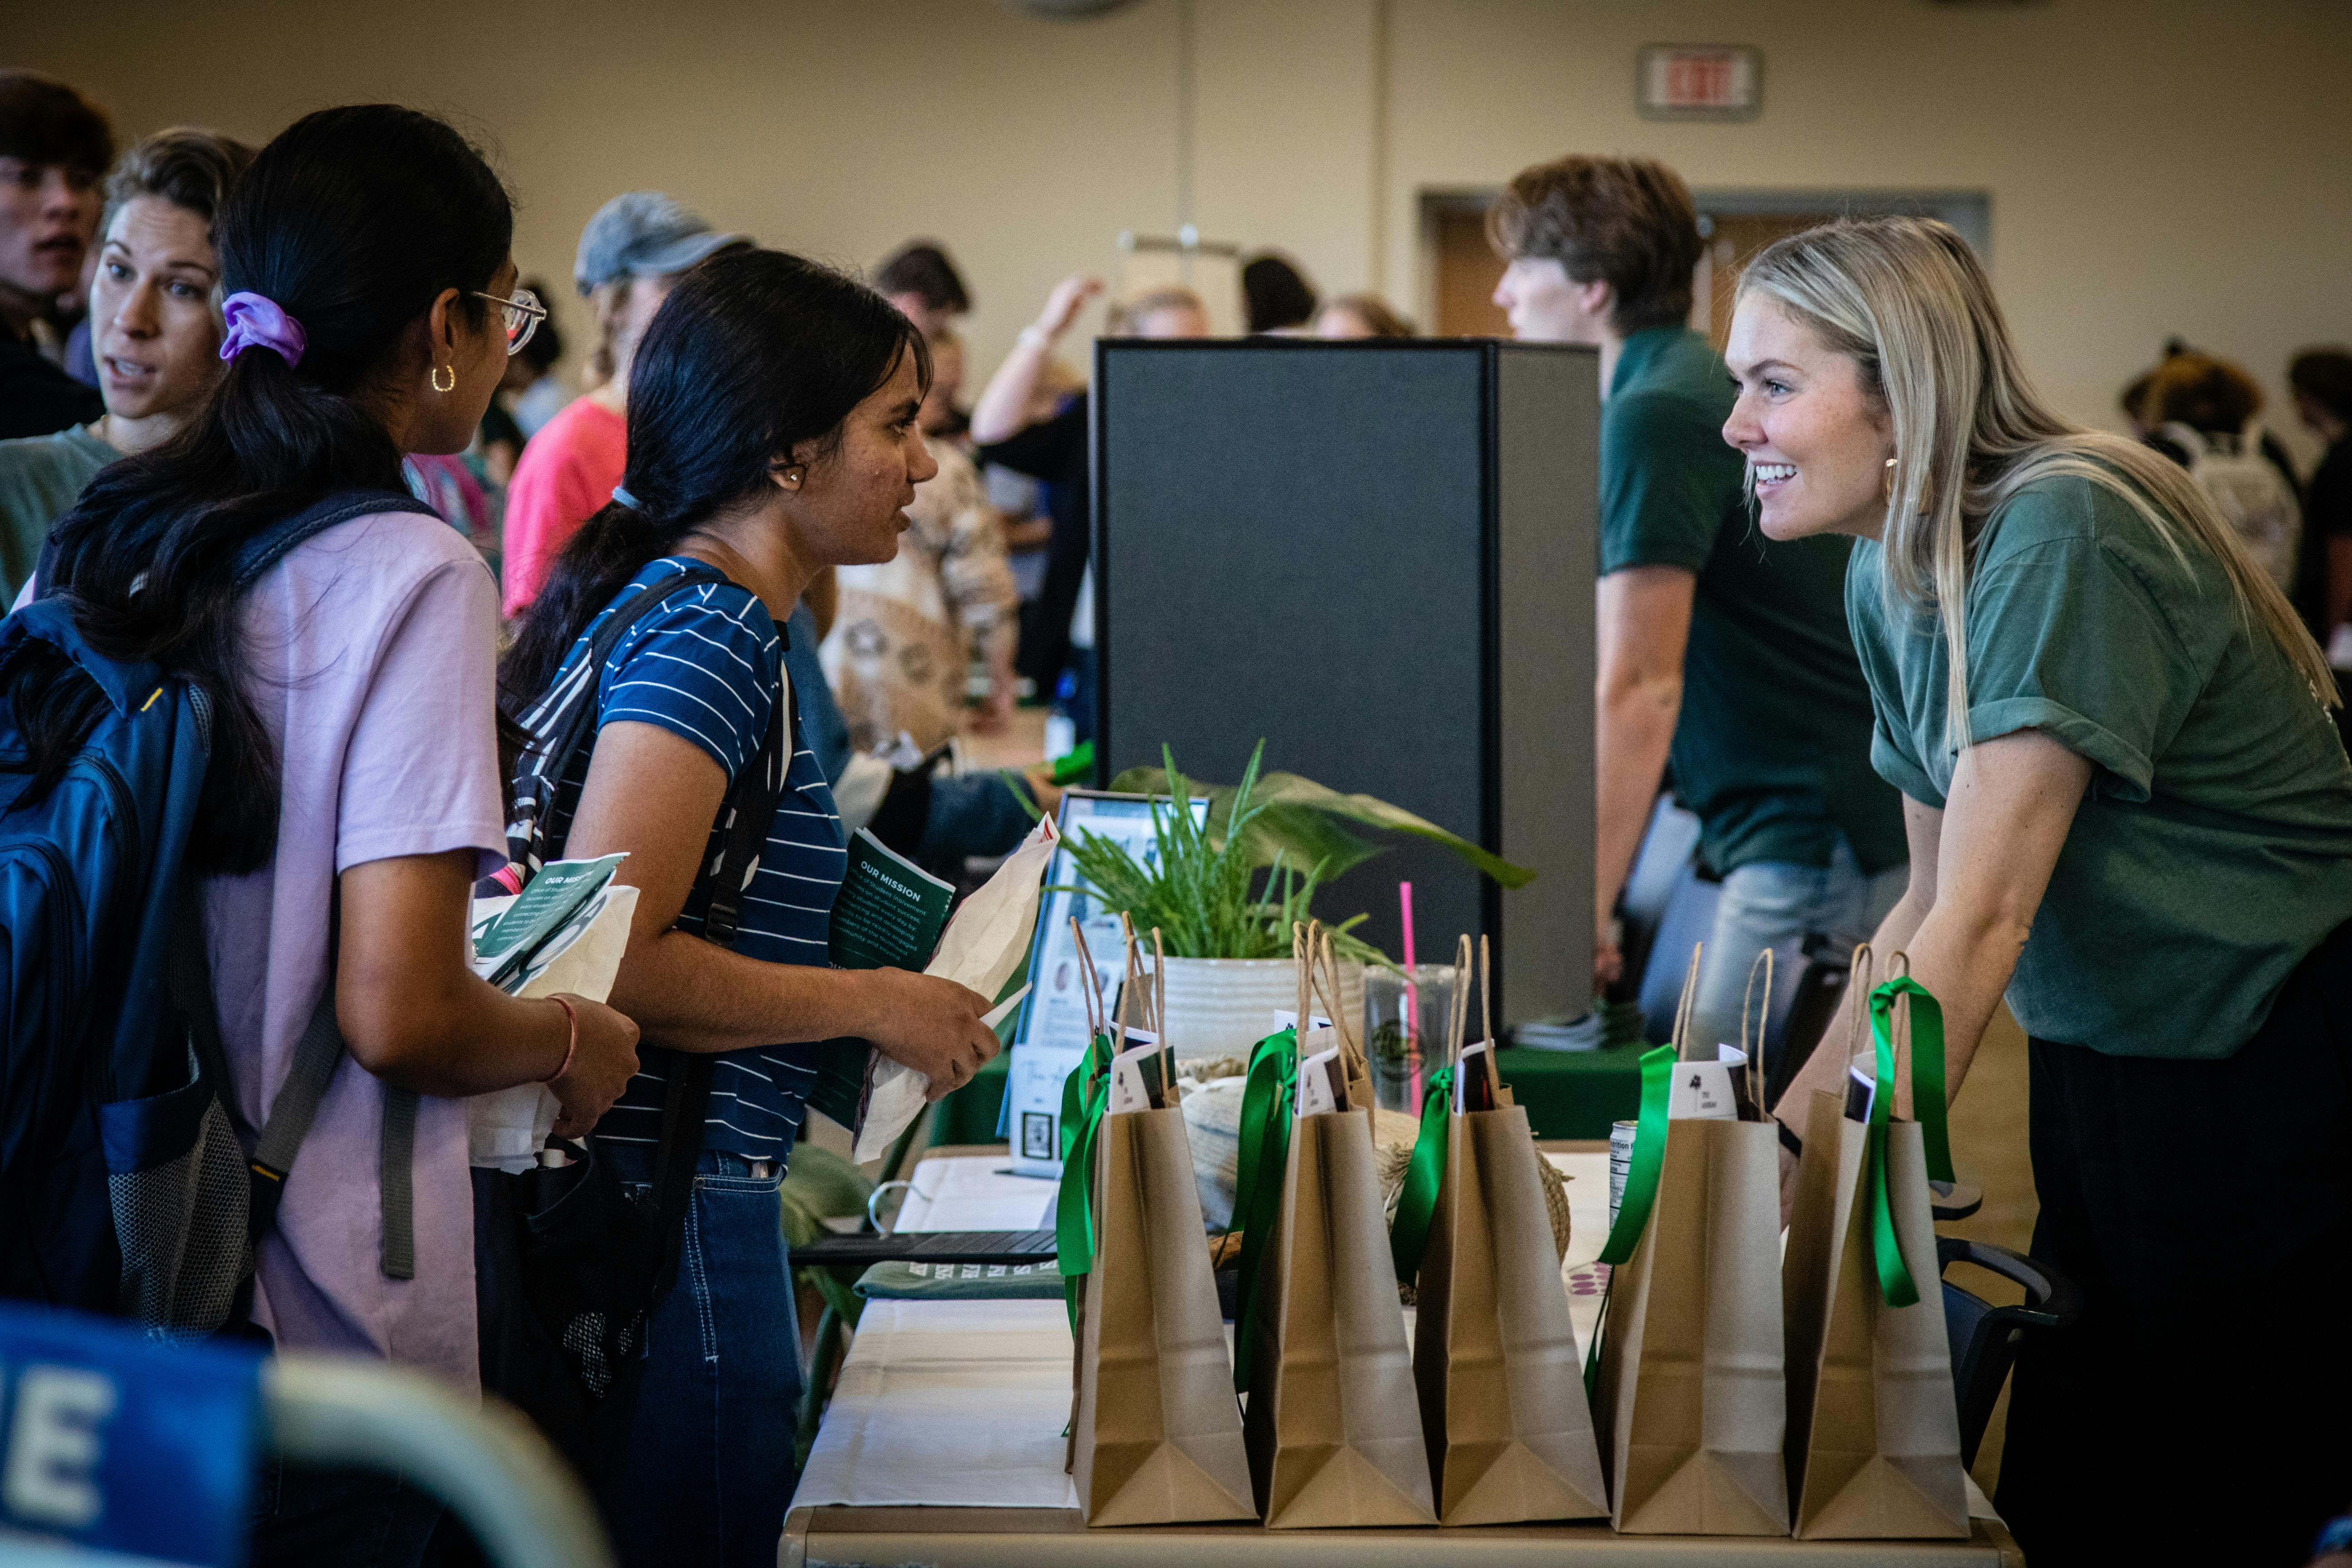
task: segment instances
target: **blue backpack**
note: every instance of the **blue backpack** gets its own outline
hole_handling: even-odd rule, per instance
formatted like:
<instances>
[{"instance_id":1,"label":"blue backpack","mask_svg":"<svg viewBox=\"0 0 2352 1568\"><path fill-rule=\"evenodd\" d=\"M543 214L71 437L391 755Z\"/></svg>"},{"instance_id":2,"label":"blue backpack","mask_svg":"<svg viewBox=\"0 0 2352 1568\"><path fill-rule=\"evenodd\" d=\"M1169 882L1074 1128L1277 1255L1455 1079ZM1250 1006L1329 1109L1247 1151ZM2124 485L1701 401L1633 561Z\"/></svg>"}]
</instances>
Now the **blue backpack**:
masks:
<instances>
[{"instance_id":1,"label":"blue backpack","mask_svg":"<svg viewBox=\"0 0 2352 1568\"><path fill-rule=\"evenodd\" d=\"M255 1255L293 1158L342 1052L330 984L254 1149L242 1147L232 1122L194 879L183 872L211 749L209 698L199 688L149 663L111 659L83 640L65 596L44 596L0 622L0 673L28 658L57 667L47 693L69 701L68 681L95 695L99 712L81 747L53 788L35 795L17 714L0 706L0 1296L129 1316L157 1339L178 1342L243 1325ZM241 593L299 543L356 516L430 510L404 492L339 492L262 531L239 550L232 580ZM388 1090L384 1136L385 1273L400 1279L414 1272L408 1181L415 1097ZM39 576L47 591L54 562L46 552Z\"/></svg>"}]
</instances>

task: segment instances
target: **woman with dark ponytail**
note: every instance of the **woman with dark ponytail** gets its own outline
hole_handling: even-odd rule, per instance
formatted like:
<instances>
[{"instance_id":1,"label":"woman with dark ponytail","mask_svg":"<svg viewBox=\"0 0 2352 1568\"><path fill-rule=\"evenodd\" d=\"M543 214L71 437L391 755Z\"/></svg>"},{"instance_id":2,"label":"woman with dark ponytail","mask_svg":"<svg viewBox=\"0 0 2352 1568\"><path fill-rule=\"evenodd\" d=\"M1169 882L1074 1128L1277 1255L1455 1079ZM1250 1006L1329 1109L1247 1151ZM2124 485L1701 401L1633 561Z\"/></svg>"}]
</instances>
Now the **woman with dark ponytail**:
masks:
<instances>
[{"instance_id":1,"label":"woman with dark ponytail","mask_svg":"<svg viewBox=\"0 0 2352 1568\"><path fill-rule=\"evenodd\" d=\"M575 1133L601 1117L635 1068L635 1026L610 1008L578 998L520 1002L478 979L464 962L471 883L505 861L493 672L498 597L488 569L457 535L401 494L402 455L463 449L537 307L514 297L510 204L497 177L457 132L425 114L383 105L330 109L298 121L258 154L217 218L229 363L201 414L167 443L107 468L55 529L33 591L68 597L83 637L112 657L156 661L210 694L215 743L191 849L236 1121L248 1149L291 1068L298 1043L328 992L348 1054L327 1086L258 1256L253 1321L281 1346L404 1362L469 1392L478 1385L466 1095L545 1080ZM259 1492L252 1562L394 1564L417 1562L438 1505L384 1479L271 1464ZM80 744L73 704L44 703L35 660L17 659L1 698L15 706L37 775ZM394 1097L415 1104L410 1266L389 1250L379 1151ZM238 552L266 529L326 501L354 510L241 586Z\"/></svg>"},{"instance_id":2,"label":"woman with dark ponytail","mask_svg":"<svg viewBox=\"0 0 2352 1568\"><path fill-rule=\"evenodd\" d=\"M676 1282L649 1318L642 1374L620 1464L604 1500L625 1563L771 1564L793 1481L790 1430L800 1374L777 1189L815 1076L815 1042L860 1036L948 1089L969 1079L997 1046L982 1017L990 1001L952 982L894 970L832 970L826 942L845 852L829 788L805 740L782 666L784 623L813 576L826 566L891 559L917 485L937 471L916 425L929 371L922 341L902 315L868 289L822 267L771 250L715 255L685 275L652 322L631 374L625 479L565 549L501 671L509 711L521 714L577 665L612 605L672 576L714 569L723 581L686 583L628 628L596 674L595 743L554 793L548 836L572 858L624 852L641 897L613 997L645 1028L645 1066L597 1133L627 1183L648 1184L668 1079L687 1052L715 1058L699 1163ZM721 804L738 773L758 764L772 721L790 764L731 948L706 939L698 872L720 845Z\"/></svg>"}]
</instances>

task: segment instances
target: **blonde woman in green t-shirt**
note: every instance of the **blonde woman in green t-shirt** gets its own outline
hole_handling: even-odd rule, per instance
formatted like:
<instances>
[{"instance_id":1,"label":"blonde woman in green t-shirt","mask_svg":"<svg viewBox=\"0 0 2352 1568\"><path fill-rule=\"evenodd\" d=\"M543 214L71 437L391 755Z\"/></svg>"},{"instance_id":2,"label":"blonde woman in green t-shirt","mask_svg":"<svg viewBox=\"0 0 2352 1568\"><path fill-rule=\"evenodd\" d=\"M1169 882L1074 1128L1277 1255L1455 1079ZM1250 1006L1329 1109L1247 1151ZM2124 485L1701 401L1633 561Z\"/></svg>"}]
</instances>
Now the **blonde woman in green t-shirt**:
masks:
<instances>
[{"instance_id":1,"label":"blonde woman in green t-shirt","mask_svg":"<svg viewBox=\"0 0 2352 1568\"><path fill-rule=\"evenodd\" d=\"M2041 1206L2033 1251L2082 1289L2081 1325L2027 1342L2017 1366L1999 1502L2035 1563L2100 1561L2294 1562L2352 1476L2352 1428L2329 1418L2288 1434L2265 1404L2288 1386L2307 1409L2336 1411L2352 1393L2340 1318L2352 1289L2352 769L2328 715L2336 692L2324 658L2285 599L2182 469L2134 443L2064 422L2031 388L1980 265L1954 230L1928 220L1875 219L1836 224L1775 243L1743 272L1727 358L1740 391L1724 437L1745 454L1761 530L1775 540L1833 531L1855 536L1846 608L1875 709L1873 763L1904 793L1912 881L1874 938L1881 952L1901 947L1943 1008L1954 1091L2003 994L2032 1040L2032 1151ZM1845 1072L1843 1050L1817 1050L1778 1110L1787 1125Z\"/></svg>"}]
</instances>

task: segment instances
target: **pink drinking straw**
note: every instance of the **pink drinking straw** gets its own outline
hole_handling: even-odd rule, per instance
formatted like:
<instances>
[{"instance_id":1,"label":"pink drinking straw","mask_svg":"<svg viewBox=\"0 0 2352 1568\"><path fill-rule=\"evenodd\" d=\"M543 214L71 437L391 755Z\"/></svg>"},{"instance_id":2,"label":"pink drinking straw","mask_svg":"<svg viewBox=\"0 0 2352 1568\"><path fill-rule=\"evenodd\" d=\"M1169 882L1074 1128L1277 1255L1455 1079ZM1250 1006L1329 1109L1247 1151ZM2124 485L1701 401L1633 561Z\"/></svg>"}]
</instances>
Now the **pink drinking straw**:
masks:
<instances>
[{"instance_id":1,"label":"pink drinking straw","mask_svg":"<svg viewBox=\"0 0 2352 1568\"><path fill-rule=\"evenodd\" d=\"M1418 1016L1416 991L1412 977L1415 963L1412 888L1410 881L1399 881L1402 915L1403 966L1406 972L1404 1031L1407 1056L1411 1113L1418 1119L1423 1108L1423 1091L1417 1029Z\"/></svg>"}]
</instances>

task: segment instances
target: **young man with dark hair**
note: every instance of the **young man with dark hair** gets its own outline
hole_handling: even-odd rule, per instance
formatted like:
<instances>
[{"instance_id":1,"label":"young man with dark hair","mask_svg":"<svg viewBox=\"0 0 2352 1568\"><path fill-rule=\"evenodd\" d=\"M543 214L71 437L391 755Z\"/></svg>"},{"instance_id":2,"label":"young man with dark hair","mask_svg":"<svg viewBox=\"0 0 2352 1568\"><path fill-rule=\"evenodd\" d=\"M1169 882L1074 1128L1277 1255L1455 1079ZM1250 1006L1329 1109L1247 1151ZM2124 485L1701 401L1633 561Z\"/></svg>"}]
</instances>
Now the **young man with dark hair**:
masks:
<instances>
[{"instance_id":1,"label":"young man with dark hair","mask_svg":"<svg viewBox=\"0 0 2352 1568\"><path fill-rule=\"evenodd\" d=\"M1770 542L1754 526L1747 501L1743 458L1722 439L1734 393L1723 359L1686 323L1702 243L1688 189L1673 171L1651 160L1578 156L1525 170L1489 213L1489 237L1508 265L1495 295L1519 339L1598 345L1601 387L1598 700L1595 982L1619 977L1613 914L1670 759L1675 795L1701 821L1700 856L1723 887L1702 970L1693 1038L1737 1041L1744 979L1759 948L1791 942L1810 931L1867 934L1904 890L1907 856L1898 796L1871 771L1872 706L1846 626L1842 589L1850 542L1833 536ZM1687 954L1656 955L1679 970Z\"/></svg>"},{"instance_id":2,"label":"young man with dark hair","mask_svg":"<svg viewBox=\"0 0 2352 1568\"><path fill-rule=\"evenodd\" d=\"M45 435L90 421L105 412L98 391L75 381L39 354L31 338L31 326L79 285L102 208L100 182L114 156L114 135L104 115L70 87L46 76L25 70L0 70L0 438Z\"/></svg>"},{"instance_id":3,"label":"young man with dark hair","mask_svg":"<svg viewBox=\"0 0 2352 1568\"><path fill-rule=\"evenodd\" d=\"M908 242L884 260L874 272L873 288L917 325L927 340L935 339L951 328L955 319L970 312L972 303L962 278L942 247L934 241L919 239Z\"/></svg>"}]
</instances>

